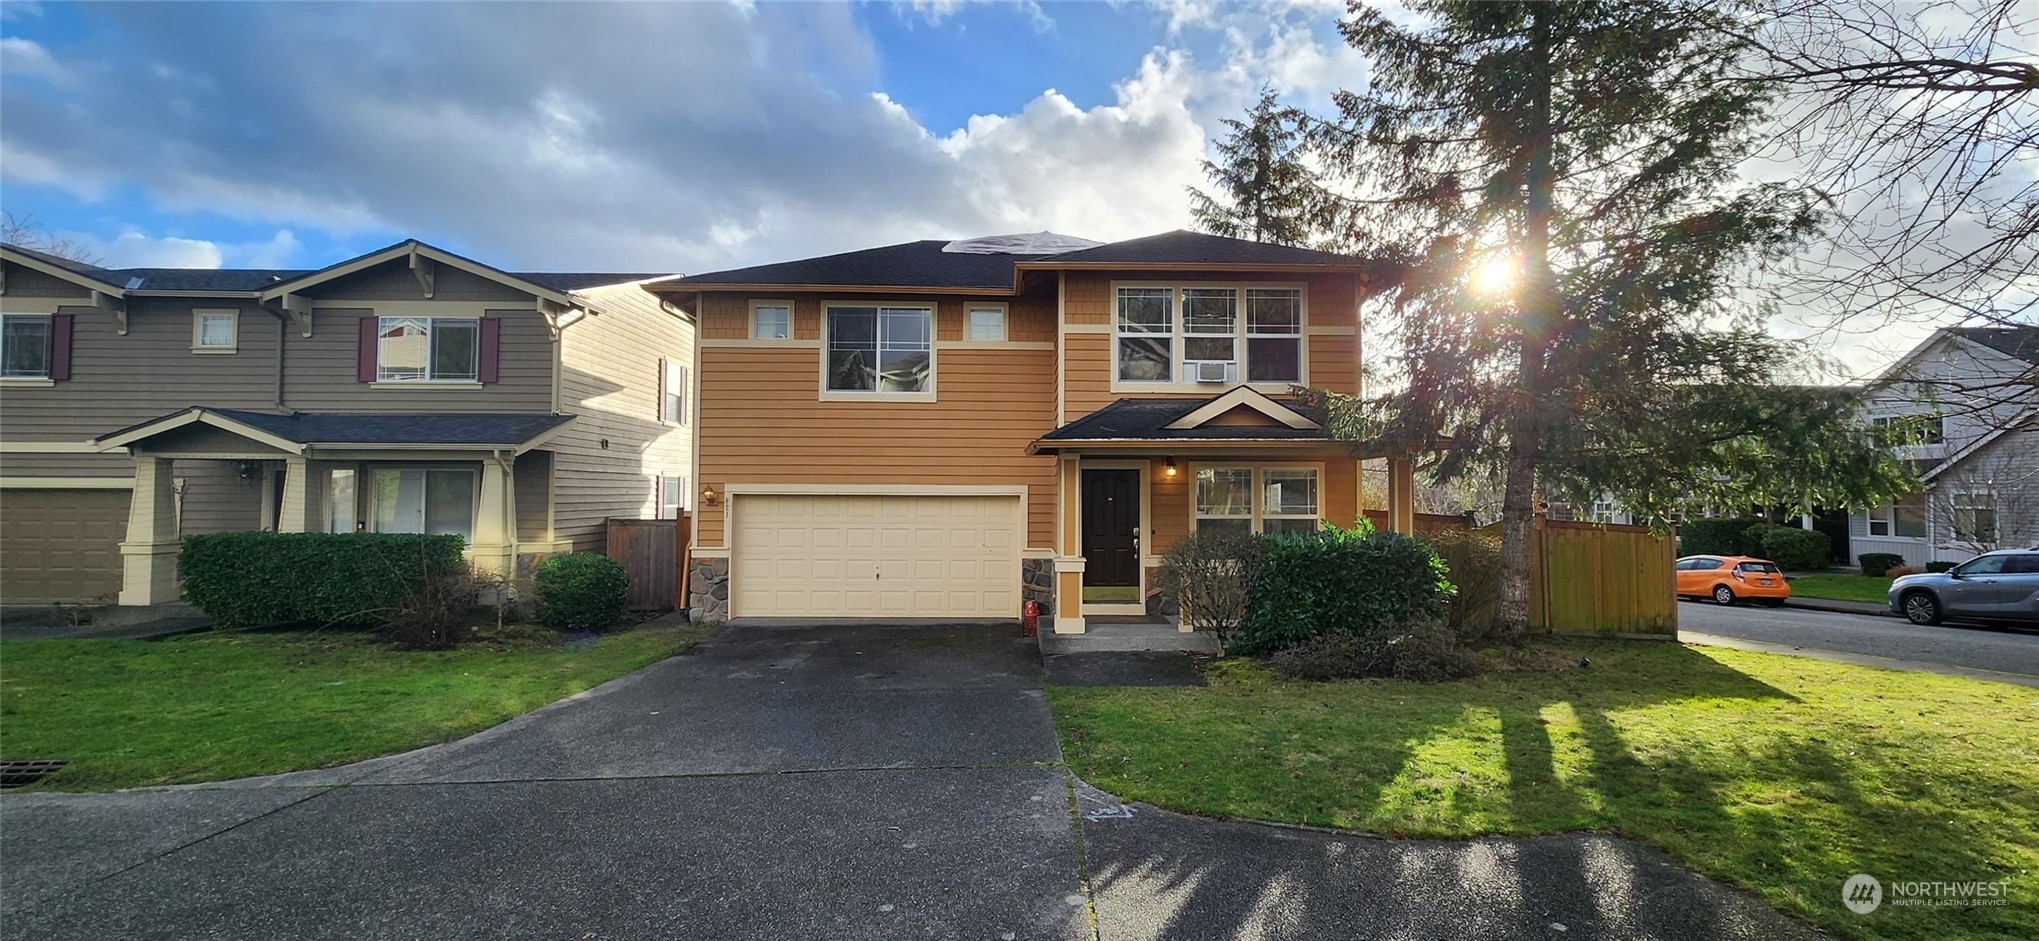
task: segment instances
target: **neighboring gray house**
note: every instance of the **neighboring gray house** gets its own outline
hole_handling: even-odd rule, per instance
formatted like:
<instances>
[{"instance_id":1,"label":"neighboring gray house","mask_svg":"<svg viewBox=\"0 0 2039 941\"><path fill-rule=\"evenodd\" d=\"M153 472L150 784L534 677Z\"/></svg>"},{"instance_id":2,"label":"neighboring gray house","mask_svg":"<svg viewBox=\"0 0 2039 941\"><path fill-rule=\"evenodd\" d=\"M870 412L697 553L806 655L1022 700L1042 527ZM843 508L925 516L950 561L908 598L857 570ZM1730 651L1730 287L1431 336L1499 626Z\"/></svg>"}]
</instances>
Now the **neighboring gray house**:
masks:
<instances>
[{"instance_id":1,"label":"neighboring gray house","mask_svg":"<svg viewBox=\"0 0 2039 941\"><path fill-rule=\"evenodd\" d=\"M1901 456L1917 463L1925 489L1879 508L1850 514L1850 555L1882 551L1902 555L1908 565L1921 566L1933 561L1962 561L1990 548L2031 545L2039 541L2039 327L2005 328L1958 327L1939 330L1883 373L1867 388L1864 415L1874 422L1914 421L1927 428L1925 443L1905 448Z\"/></svg>"},{"instance_id":2,"label":"neighboring gray house","mask_svg":"<svg viewBox=\"0 0 2039 941\"><path fill-rule=\"evenodd\" d=\"M468 537L470 559L480 568L502 571L554 552L601 549L608 517L670 517L690 503L693 322L639 287L647 274L507 273L412 239L317 271L106 269L0 244L0 603L160 602L176 599L175 552L182 534L237 530L449 532Z\"/></svg>"}]
</instances>

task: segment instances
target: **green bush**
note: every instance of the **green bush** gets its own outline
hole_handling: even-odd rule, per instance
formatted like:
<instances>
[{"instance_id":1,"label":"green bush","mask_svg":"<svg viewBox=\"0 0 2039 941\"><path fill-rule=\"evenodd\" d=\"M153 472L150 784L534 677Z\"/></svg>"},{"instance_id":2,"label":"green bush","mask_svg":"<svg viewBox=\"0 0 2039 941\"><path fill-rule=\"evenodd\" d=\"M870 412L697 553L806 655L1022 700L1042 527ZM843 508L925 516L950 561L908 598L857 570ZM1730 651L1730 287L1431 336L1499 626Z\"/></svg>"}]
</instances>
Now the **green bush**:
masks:
<instances>
[{"instance_id":1,"label":"green bush","mask_svg":"<svg viewBox=\"0 0 2039 941\"><path fill-rule=\"evenodd\" d=\"M1362 635L1379 633L1385 626L1415 618L1441 616L1451 588L1443 565L1428 543L1411 536L1373 531L1369 525L1347 530L1333 527L1317 532L1275 534L1262 537L1265 555L1260 580L1250 602L1247 620L1228 651L1249 654L1266 654L1293 647L1319 636L1335 634Z\"/></svg>"},{"instance_id":2,"label":"green bush","mask_svg":"<svg viewBox=\"0 0 2039 941\"><path fill-rule=\"evenodd\" d=\"M186 599L227 629L294 623L365 626L376 625L434 575L461 566L463 541L460 536L374 533L302 533L234 532L185 536L178 561Z\"/></svg>"},{"instance_id":3,"label":"green bush","mask_svg":"<svg viewBox=\"0 0 2039 941\"><path fill-rule=\"evenodd\" d=\"M554 629L576 631L605 629L623 614L630 579L621 564L605 556L592 553L570 553L547 558L538 565L535 576L538 614L542 622Z\"/></svg>"},{"instance_id":4,"label":"green bush","mask_svg":"<svg viewBox=\"0 0 2039 941\"><path fill-rule=\"evenodd\" d=\"M1703 555L1751 555L1761 552L1760 545L1751 545L1748 541L1748 532L1752 527L1761 526L1763 521L1749 517L1717 517L1685 520L1678 525L1678 552L1680 556Z\"/></svg>"},{"instance_id":5,"label":"green bush","mask_svg":"<svg viewBox=\"0 0 2039 941\"><path fill-rule=\"evenodd\" d=\"M1927 563L1925 570L1930 573L1944 573L1952 570L1958 563L1947 561L1933 561Z\"/></svg>"},{"instance_id":6,"label":"green bush","mask_svg":"<svg viewBox=\"0 0 2039 941\"><path fill-rule=\"evenodd\" d=\"M1446 603L1445 622L1455 636L1466 641L1482 640L1491 634L1500 594L1501 539L1498 534L1472 530L1440 530L1424 536L1445 566L1447 576L1456 590Z\"/></svg>"},{"instance_id":7,"label":"green bush","mask_svg":"<svg viewBox=\"0 0 2039 941\"><path fill-rule=\"evenodd\" d=\"M1264 548L1261 540L1250 534L1205 528L1177 541L1163 556L1159 574L1162 591L1179 606L1185 624L1197 629L1213 631L1221 645L1230 643L1247 617L1250 601L1263 567Z\"/></svg>"},{"instance_id":8,"label":"green bush","mask_svg":"<svg viewBox=\"0 0 2039 941\"><path fill-rule=\"evenodd\" d=\"M1883 577L1891 569L1904 564L1904 556L1894 553L1863 553L1857 557L1862 574L1871 577Z\"/></svg>"},{"instance_id":9,"label":"green bush","mask_svg":"<svg viewBox=\"0 0 2039 941\"><path fill-rule=\"evenodd\" d=\"M1812 571L1827 568L1831 550L1831 538L1826 534L1818 531L1779 526L1766 528L1759 534L1761 551L1754 554L1774 562L1785 571Z\"/></svg>"}]
</instances>

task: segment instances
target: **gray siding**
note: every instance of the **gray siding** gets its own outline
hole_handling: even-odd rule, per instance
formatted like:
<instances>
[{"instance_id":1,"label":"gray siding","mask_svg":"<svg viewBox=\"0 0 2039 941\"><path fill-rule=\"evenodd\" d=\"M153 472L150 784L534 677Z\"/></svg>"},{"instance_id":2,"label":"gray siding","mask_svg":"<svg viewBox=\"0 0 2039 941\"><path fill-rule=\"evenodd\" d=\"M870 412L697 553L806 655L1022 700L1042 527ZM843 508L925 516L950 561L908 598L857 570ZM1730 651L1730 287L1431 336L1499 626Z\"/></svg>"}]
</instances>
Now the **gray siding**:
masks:
<instances>
[{"instance_id":1,"label":"gray siding","mask_svg":"<svg viewBox=\"0 0 2039 941\"><path fill-rule=\"evenodd\" d=\"M185 534L254 530L260 528L262 517L262 476L270 472L273 465L260 463L256 476L245 478L240 476L241 462L211 460L179 460L174 463L173 474L180 492L179 511L180 531Z\"/></svg>"},{"instance_id":2,"label":"gray siding","mask_svg":"<svg viewBox=\"0 0 2039 941\"><path fill-rule=\"evenodd\" d=\"M7 295L29 297L90 298L91 290L74 282L9 262L4 262Z\"/></svg>"},{"instance_id":3,"label":"gray siding","mask_svg":"<svg viewBox=\"0 0 2039 941\"><path fill-rule=\"evenodd\" d=\"M322 300L425 300L423 289L405 260L397 260L313 287L304 292L307 296ZM449 301L529 301L532 296L510 286L441 264L437 269L432 300Z\"/></svg>"},{"instance_id":4,"label":"gray siding","mask_svg":"<svg viewBox=\"0 0 2039 941\"><path fill-rule=\"evenodd\" d=\"M514 487L517 510L518 539L520 543L549 542L552 538L548 524L548 510L552 486L552 454L545 451L531 451L519 456L514 465Z\"/></svg>"},{"instance_id":5,"label":"gray siding","mask_svg":"<svg viewBox=\"0 0 2039 941\"><path fill-rule=\"evenodd\" d=\"M0 453L0 477L55 477L134 478L134 461L123 451L110 453L81 452L73 453L28 453L10 452Z\"/></svg>"},{"instance_id":6,"label":"gray siding","mask_svg":"<svg viewBox=\"0 0 2039 941\"><path fill-rule=\"evenodd\" d=\"M93 307L63 307L62 312L73 314L72 378L49 387L9 387L0 396L0 433L8 441L61 441L78 442L197 404L258 410L275 408L277 320L256 306L224 301L149 298L129 301L129 334L119 335L113 314ZM230 354L192 352L193 312L195 308L240 310L238 351Z\"/></svg>"},{"instance_id":7,"label":"gray siding","mask_svg":"<svg viewBox=\"0 0 2039 941\"><path fill-rule=\"evenodd\" d=\"M284 402L289 408L307 411L392 412L519 412L546 413L552 411L552 342L547 325L535 309L488 310L484 316L500 318L499 382L478 388L416 384L402 388L378 388L356 381L360 318L378 316L373 308L355 309L321 309L315 312L311 339L292 332L286 351Z\"/></svg>"},{"instance_id":8,"label":"gray siding","mask_svg":"<svg viewBox=\"0 0 2039 941\"><path fill-rule=\"evenodd\" d=\"M604 545L607 518L654 518L657 514L657 478L661 475L686 476L693 490L692 434L700 403L693 389L688 393L688 425L671 425L658 420L661 359L687 364L693 385L693 328L687 321L662 309L652 295L633 285L588 290L580 295L602 312L568 327L562 334L562 410L580 416L554 441L558 539L572 539L577 550L599 549Z\"/></svg>"}]
</instances>

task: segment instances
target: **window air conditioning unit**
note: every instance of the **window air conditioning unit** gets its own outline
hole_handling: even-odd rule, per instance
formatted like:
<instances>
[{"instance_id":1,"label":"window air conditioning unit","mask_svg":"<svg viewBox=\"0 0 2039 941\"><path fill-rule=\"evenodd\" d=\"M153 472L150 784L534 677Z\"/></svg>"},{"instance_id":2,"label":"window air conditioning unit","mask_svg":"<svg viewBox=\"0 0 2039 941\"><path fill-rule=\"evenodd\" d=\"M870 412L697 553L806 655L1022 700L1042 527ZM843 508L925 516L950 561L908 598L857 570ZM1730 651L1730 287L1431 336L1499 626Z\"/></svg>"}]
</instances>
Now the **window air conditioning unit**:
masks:
<instances>
[{"instance_id":1,"label":"window air conditioning unit","mask_svg":"<svg viewBox=\"0 0 2039 941\"><path fill-rule=\"evenodd\" d=\"M1230 383L1236 381L1236 363L1228 361L1200 361L1195 363L1194 378L1197 383Z\"/></svg>"}]
</instances>

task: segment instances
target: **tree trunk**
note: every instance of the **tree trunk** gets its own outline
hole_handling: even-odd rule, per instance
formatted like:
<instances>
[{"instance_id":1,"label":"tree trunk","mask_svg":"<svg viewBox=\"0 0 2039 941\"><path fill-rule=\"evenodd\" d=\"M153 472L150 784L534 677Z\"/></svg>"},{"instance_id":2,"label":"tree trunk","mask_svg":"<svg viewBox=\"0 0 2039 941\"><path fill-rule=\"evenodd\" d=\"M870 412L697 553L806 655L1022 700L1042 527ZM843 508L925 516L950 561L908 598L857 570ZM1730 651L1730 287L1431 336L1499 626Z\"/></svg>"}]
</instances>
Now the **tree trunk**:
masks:
<instances>
[{"instance_id":1,"label":"tree trunk","mask_svg":"<svg viewBox=\"0 0 2039 941\"><path fill-rule=\"evenodd\" d=\"M1547 5L1530 5L1531 54L1525 77L1531 94L1528 127L1530 142L1524 192L1523 282L1518 302L1521 336L1514 419L1510 428L1502 513L1503 539L1500 595L1497 605L1497 625L1506 636L1521 636L1529 630L1530 546L1537 494L1536 475L1540 454L1546 349L1562 311L1549 255L1554 189L1551 150L1551 24Z\"/></svg>"}]
</instances>

